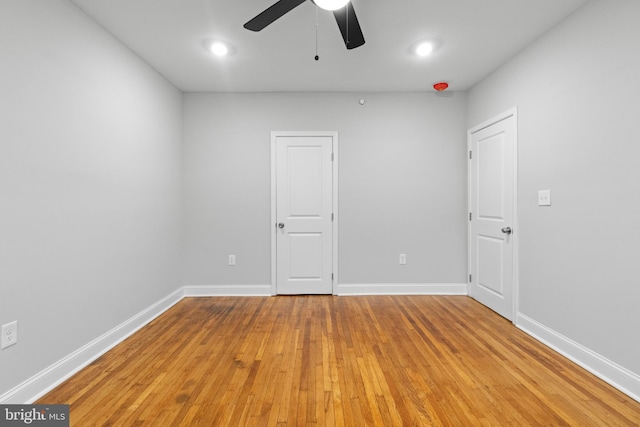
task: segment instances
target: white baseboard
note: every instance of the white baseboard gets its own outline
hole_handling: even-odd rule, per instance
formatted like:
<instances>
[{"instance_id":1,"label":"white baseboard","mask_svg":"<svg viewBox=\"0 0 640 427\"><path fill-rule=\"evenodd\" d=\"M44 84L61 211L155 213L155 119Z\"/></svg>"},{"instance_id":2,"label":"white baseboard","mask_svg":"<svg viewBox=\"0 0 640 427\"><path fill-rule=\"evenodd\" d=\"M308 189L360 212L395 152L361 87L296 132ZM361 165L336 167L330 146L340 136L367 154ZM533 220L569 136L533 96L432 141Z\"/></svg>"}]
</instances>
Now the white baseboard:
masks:
<instances>
[{"instance_id":1,"label":"white baseboard","mask_svg":"<svg viewBox=\"0 0 640 427\"><path fill-rule=\"evenodd\" d=\"M21 384L0 396L0 404L8 404L15 403L19 404L32 403L50 391L140 329L181 300L185 296L182 287L166 297L145 309L129 319L40 372Z\"/></svg>"},{"instance_id":2,"label":"white baseboard","mask_svg":"<svg viewBox=\"0 0 640 427\"><path fill-rule=\"evenodd\" d=\"M463 283L433 284L338 284L335 289L335 295L442 295L467 295L467 284ZM268 284L260 285L190 285L184 287L184 293L185 297L227 296L269 296L274 295L272 286Z\"/></svg>"},{"instance_id":3,"label":"white baseboard","mask_svg":"<svg viewBox=\"0 0 640 427\"><path fill-rule=\"evenodd\" d=\"M338 284L335 294L347 296L348 295L468 295L467 283L448 283L440 284L436 283L414 284L386 284L376 283L374 284Z\"/></svg>"},{"instance_id":4,"label":"white baseboard","mask_svg":"<svg viewBox=\"0 0 640 427\"><path fill-rule=\"evenodd\" d=\"M634 373L555 331L536 321L518 312L516 316L516 326L539 341L603 380L640 403L640 375Z\"/></svg>"},{"instance_id":5,"label":"white baseboard","mask_svg":"<svg viewBox=\"0 0 640 427\"><path fill-rule=\"evenodd\" d=\"M220 296L272 296L272 286L268 284L266 285L198 285L186 286L183 288L185 297L197 297Z\"/></svg>"}]
</instances>

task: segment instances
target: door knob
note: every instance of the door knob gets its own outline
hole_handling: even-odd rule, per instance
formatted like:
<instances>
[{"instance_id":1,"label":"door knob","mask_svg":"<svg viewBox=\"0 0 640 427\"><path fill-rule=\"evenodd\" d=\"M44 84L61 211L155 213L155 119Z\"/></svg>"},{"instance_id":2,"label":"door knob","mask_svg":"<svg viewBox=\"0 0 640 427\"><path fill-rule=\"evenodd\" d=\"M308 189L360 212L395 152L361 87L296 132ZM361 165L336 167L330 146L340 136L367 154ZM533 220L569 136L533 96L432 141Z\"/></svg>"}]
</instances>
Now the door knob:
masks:
<instances>
[{"instance_id":1,"label":"door knob","mask_svg":"<svg viewBox=\"0 0 640 427\"><path fill-rule=\"evenodd\" d=\"M509 227L505 227L501 229L502 233L509 234L513 233L512 232L512 229Z\"/></svg>"},{"instance_id":2,"label":"door knob","mask_svg":"<svg viewBox=\"0 0 640 427\"><path fill-rule=\"evenodd\" d=\"M278 224L278 228L282 229L283 227L284 229L285 224L281 222L279 223Z\"/></svg>"}]
</instances>

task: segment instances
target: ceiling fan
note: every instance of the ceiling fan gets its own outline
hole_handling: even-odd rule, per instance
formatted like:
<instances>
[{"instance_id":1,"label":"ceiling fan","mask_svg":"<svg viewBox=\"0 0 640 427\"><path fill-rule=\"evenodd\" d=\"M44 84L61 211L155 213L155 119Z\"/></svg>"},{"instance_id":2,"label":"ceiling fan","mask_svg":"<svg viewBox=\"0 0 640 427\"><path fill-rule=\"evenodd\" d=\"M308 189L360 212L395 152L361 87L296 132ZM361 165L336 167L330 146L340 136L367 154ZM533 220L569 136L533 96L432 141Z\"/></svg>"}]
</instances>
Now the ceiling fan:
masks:
<instances>
[{"instance_id":1,"label":"ceiling fan","mask_svg":"<svg viewBox=\"0 0 640 427\"><path fill-rule=\"evenodd\" d=\"M337 6L332 6L331 3L336 3L336 1L318 0L308 0L322 8L332 11L341 33L347 49L354 49L364 44L365 40L352 4L349 0L339 2ZM244 28L253 31L260 31L307 0L280 0L256 16L245 24ZM339 7L335 9L332 8Z\"/></svg>"}]
</instances>

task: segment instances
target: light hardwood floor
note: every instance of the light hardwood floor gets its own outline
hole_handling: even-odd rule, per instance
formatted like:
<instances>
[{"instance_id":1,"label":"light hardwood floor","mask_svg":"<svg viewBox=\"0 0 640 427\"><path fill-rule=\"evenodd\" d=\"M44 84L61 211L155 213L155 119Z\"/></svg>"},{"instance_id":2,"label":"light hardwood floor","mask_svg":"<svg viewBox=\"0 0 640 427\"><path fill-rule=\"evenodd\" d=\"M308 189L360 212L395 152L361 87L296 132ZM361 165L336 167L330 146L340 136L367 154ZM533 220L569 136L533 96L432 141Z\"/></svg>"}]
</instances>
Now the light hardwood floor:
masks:
<instances>
[{"instance_id":1,"label":"light hardwood floor","mask_svg":"<svg viewBox=\"0 0 640 427\"><path fill-rule=\"evenodd\" d=\"M516 329L512 324L468 297L412 296L373 296L359 297L297 296L293 297L226 297L185 299L158 318L37 402L71 404L71 426L386 426L640 426L640 404Z\"/></svg>"}]
</instances>

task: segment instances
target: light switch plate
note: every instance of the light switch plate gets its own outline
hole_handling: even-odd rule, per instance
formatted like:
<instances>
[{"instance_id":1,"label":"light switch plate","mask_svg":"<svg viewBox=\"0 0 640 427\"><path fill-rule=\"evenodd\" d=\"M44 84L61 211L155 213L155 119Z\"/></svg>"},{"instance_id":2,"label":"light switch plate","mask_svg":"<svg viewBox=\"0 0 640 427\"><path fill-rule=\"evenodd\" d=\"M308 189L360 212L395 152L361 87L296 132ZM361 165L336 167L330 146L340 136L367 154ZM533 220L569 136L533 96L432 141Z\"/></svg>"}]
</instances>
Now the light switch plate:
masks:
<instances>
[{"instance_id":1,"label":"light switch plate","mask_svg":"<svg viewBox=\"0 0 640 427\"><path fill-rule=\"evenodd\" d=\"M550 190L539 190L538 193L538 206L551 206L551 195Z\"/></svg>"}]
</instances>

